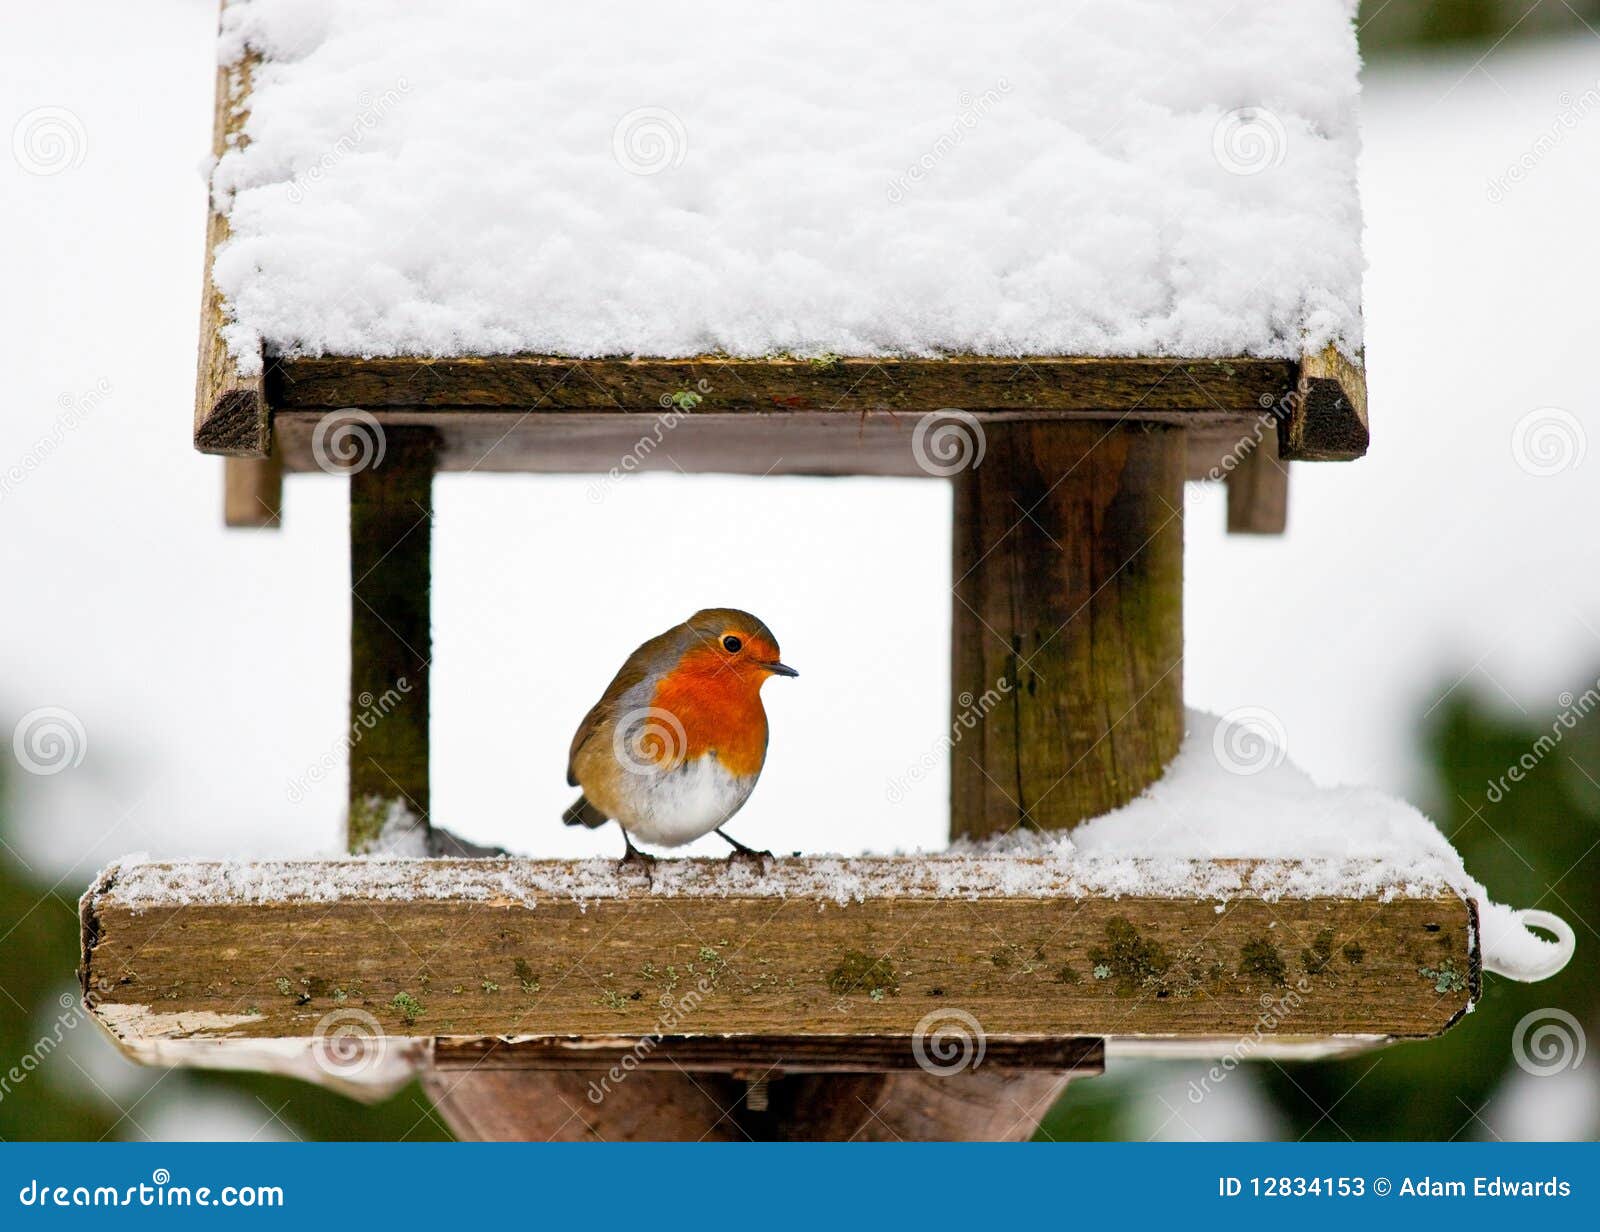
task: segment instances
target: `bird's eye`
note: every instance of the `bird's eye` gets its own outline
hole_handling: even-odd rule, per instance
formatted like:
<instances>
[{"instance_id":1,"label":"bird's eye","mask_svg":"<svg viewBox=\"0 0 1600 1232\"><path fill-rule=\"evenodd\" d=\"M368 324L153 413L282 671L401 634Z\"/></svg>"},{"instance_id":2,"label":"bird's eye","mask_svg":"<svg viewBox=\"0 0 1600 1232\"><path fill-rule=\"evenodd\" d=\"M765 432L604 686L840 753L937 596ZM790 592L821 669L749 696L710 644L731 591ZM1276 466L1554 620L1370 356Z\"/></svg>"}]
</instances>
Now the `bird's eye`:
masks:
<instances>
[{"instance_id":1,"label":"bird's eye","mask_svg":"<svg viewBox=\"0 0 1600 1232\"><path fill-rule=\"evenodd\" d=\"M742 648L742 642L739 637L730 634L723 637L722 642L723 647L730 653L738 653Z\"/></svg>"}]
</instances>

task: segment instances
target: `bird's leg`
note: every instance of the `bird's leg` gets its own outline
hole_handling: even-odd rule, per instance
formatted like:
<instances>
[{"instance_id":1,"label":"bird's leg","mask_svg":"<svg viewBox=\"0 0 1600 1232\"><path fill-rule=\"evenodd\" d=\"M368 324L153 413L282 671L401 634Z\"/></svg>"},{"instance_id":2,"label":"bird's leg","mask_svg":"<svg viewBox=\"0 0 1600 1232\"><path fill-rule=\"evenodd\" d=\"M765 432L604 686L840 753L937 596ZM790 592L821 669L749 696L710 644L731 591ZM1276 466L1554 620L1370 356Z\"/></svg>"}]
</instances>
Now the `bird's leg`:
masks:
<instances>
[{"instance_id":1,"label":"bird's leg","mask_svg":"<svg viewBox=\"0 0 1600 1232\"><path fill-rule=\"evenodd\" d=\"M729 855L728 860L743 859L753 859L764 866L765 861L772 858L772 853L768 851L760 851L742 843L726 833L722 828L717 827L715 833L729 843L734 849Z\"/></svg>"},{"instance_id":2,"label":"bird's leg","mask_svg":"<svg viewBox=\"0 0 1600 1232\"><path fill-rule=\"evenodd\" d=\"M653 887L653 867L658 858L645 852L634 846L625 828L622 828L625 844L625 853L620 862L619 867L625 869L631 865L641 865L647 880Z\"/></svg>"}]
</instances>

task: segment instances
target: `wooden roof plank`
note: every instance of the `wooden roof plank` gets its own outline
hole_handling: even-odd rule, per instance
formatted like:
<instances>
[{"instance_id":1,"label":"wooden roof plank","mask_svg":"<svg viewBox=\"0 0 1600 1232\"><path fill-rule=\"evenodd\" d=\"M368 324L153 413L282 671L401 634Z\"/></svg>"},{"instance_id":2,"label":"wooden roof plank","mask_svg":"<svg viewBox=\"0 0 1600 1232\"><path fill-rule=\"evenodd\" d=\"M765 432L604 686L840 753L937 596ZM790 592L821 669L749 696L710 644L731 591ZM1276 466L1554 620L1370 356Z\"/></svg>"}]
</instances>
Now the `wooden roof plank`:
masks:
<instances>
[{"instance_id":1,"label":"wooden roof plank","mask_svg":"<svg viewBox=\"0 0 1600 1232\"><path fill-rule=\"evenodd\" d=\"M672 410L695 413L929 411L950 406L971 411L1072 411L1136 415L1139 410L1260 413L1293 388L1296 367L1291 361L1238 358L1212 360L1045 356L856 357L739 359L712 355L682 359L618 358L577 359L548 356L512 355L444 358L278 358L270 364L269 389L274 409L397 408L572 410L630 413Z\"/></svg>"},{"instance_id":2,"label":"wooden roof plank","mask_svg":"<svg viewBox=\"0 0 1600 1232\"><path fill-rule=\"evenodd\" d=\"M270 424L263 369L258 360L256 374L246 376L222 334L228 319L223 297L213 283L212 272L215 251L231 234L227 217L209 204L202 296L194 429L195 448L208 453L249 457L266 457L270 447ZM219 158L231 145L243 139L253 59L247 58L234 65L221 67L217 70L212 154Z\"/></svg>"}]
</instances>

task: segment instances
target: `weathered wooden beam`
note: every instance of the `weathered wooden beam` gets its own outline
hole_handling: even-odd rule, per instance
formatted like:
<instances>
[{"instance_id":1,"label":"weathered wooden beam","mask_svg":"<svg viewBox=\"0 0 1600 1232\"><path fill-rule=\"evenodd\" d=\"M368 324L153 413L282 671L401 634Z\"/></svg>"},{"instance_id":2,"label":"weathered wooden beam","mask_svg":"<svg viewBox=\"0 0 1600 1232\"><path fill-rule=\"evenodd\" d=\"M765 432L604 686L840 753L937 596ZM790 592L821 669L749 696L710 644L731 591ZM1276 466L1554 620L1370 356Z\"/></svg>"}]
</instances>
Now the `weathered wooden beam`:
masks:
<instances>
[{"instance_id":1,"label":"weathered wooden beam","mask_svg":"<svg viewBox=\"0 0 1600 1232\"><path fill-rule=\"evenodd\" d=\"M1366 454L1370 441L1364 366L1331 347L1303 358L1285 416L1279 422L1280 457L1285 460L1322 461L1352 460Z\"/></svg>"},{"instance_id":2,"label":"weathered wooden beam","mask_svg":"<svg viewBox=\"0 0 1600 1232\"><path fill-rule=\"evenodd\" d=\"M950 406L970 410L1040 412L1079 411L1109 418L1148 411L1250 414L1286 395L1294 384L1295 366L1291 361L1245 358L1197 359L1033 356L1019 357L955 356L938 358L832 357L821 360L786 357L748 359L708 356L681 359L575 358L514 355L440 358L324 357L275 359L270 366L267 389L276 410L437 408L443 415L483 409L640 413L675 407L687 414L925 412Z\"/></svg>"},{"instance_id":3,"label":"weathered wooden beam","mask_svg":"<svg viewBox=\"0 0 1600 1232\"><path fill-rule=\"evenodd\" d=\"M194 431L195 447L205 452L250 457L266 457L270 448L270 423L263 368L259 355L246 372L221 335L228 320L224 302L212 279L214 252L231 234L226 215L209 203L202 294ZM237 63L219 67L216 78L213 142L213 156L218 158L244 140L243 132L248 113L248 98L254 58L246 58Z\"/></svg>"},{"instance_id":4,"label":"weathered wooden beam","mask_svg":"<svg viewBox=\"0 0 1600 1232\"><path fill-rule=\"evenodd\" d=\"M904 1035L661 1035L641 1049L639 1037L545 1036L442 1038L435 1041L431 1062L434 1070L608 1071L615 1067L694 1073L757 1073L770 1080L796 1074L874 1073L921 1069L916 1052L907 1048ZM986 1039L981 1065L998 1070L1050 1070L1062 1072L1097 1073L1103 1071L1104 1045L1100 1038L1015 1038Z\"/></svg>"},{"instance_id":5,"label":"weathered wooden beam","mask_svg":"<svg viewBox=\"0 0 1600 1232\"><path fill-rule=\"evenodd\" d=\"M611 1048L619 1038L859 1036L876 1065L887 1035L909 1048L946 1015L997 1042L1115 1038L1430 1036L1445 1030L1477 996L1479 959L1471 904L1452 891L1389 886L1355 898L1287 897L1313 871L1297 865L1202 864L1176 869L1152 861L1151 884L1211 886L1190 896L1114 894L1128 870L1084 861L944 857L772 861L765 873L715 860L676 860L658 868L654 886L608 862L464 860L135 865L110 871L84 898L84 985L95 1015L131 1049L143 1042L309 1040L334 1013L361 1010L380 1036L473 1039L574 1035Z\"/></svg>"},{"instance_id":6,"label":"weathered wooden beam","mask_svg":"<svg viewBox=\"0 0 1600 1232\"><path fill-rule=\"evenodd\" d=\"M1286 531L1289 494L1289 463L1280 460L1276 433L1266 433L1242 451L1226 474L1227 508L1227 529L1229 534L1280 535Z\"/></svg>"},{"instance_id":7,"label":"weathered wooden beam","mask_svg":"<svg viewBox=\"0 0 1600 1232\"><path fill-rule=\"evenodd\" d=\"M227 457L224 461L224 524L230 528L257 529L277 529L281 527L283 480L281 460L275 456L264 458Z\"/></svg>"},{"instance_id":8,"label":"weathered wooden beam","mask_svg":"<svg viewBox=\"0 0 1600 1232\"><path fill-rule=\"evenodd\" d=\"M1159 776L1181 741L1183 485L1187 460L1184 433L1174 428L1031 423L981 425L982 463L955 476L952 653L953 731L960 734L951 751L952 837L983 837L1021 829L1061 830L1125 804Z\"/></svg>"},{"instance_id":9,"label":"weathered wooden beam","mask_svg":"<svg viewBox=\"0 0 1600 1232\"><path fill-rule=\"evenodd\" d=\"M348 850L356 854L381 850L420 855L427 849L430 800L429 733L429 677L431 665L431 584L432 488L437 439L429 428L377 430L356 454L365 462L350 474L351 649ZM350 431L370 431L353 424Z\"/></svg>"},{"instance_id":10,"label":"weathered wooden beam","mask_svg":"<svg viewBox=\"0 0 1600 1232\"><path fill-rule=\"evenodd\" d=\"M587 474L599 493L636 472L943 478L945 473L919 443L927 438L926 423L941 423L948 417L895 412L719 414L658 409L653 415L590 411L384 410L373 415L386 429L408 426L433 426L440 437L440 472ZM1188 425L1203 446L1191 463L1202 473L1250 432L1255 415L1141 410L1139 421ZM314 443L319 425L338 412L279 411L274 414L274 440L289 472L320 471ZM965 412L978 423L1077 420L1105 424L1105 413L992 411Z\"/></svg>"},{"instance_id":11,"label":"weathered wooden beam","mask_svg":"<svg viewBox=\"0 0 1600 1232\"><path fill-rule=\"evenodd\" d=\"M440 361L335 359L278 361L269 369L269 388L278 448L291 472L319 468L313 444L319 423L349 406L359 406L387 425L433 426L440 434L440 470L607 474L649 470L751 474L939 476L916 446L927 416L950 407L981 423L1028 421L1180 425L1190 435L1189 477L1203 477L1269 421L1298 459L1333 460L1360 457L1366 446L1364 377L1336 352L1296 363L1257 360L1193 361L1076 358L896 360L842 360L816 367L799 360L570 361L523 357ZM302 374L303 365L327 365L331 373Z\"/></svg>"}]
</instances>

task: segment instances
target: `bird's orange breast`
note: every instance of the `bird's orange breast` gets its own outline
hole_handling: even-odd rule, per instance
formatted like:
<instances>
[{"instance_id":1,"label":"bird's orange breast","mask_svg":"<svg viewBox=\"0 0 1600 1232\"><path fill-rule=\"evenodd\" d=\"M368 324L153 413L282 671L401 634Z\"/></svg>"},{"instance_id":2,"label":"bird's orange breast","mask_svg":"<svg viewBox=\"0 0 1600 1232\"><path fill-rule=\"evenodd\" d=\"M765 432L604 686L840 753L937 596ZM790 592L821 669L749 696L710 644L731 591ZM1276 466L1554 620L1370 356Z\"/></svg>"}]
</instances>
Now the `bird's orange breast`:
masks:
<instances>
[{"instance_id":1,"label":"bird's orange breast","mask_svg":"<svg viewBox=\"0 0 1600 1232\"><path fill-rule=\"evenodd\" d=\"M651 705L673 714L682 725L686 742L686 756L692 760L714 750L719 761L728 772L741 777L757 775L763 766L768 734L766 716L759 695L760 680L751 681L739 673L725 670L706 672L679 669L664 676L657 686Z\"/></svg>"}]
</instances>

